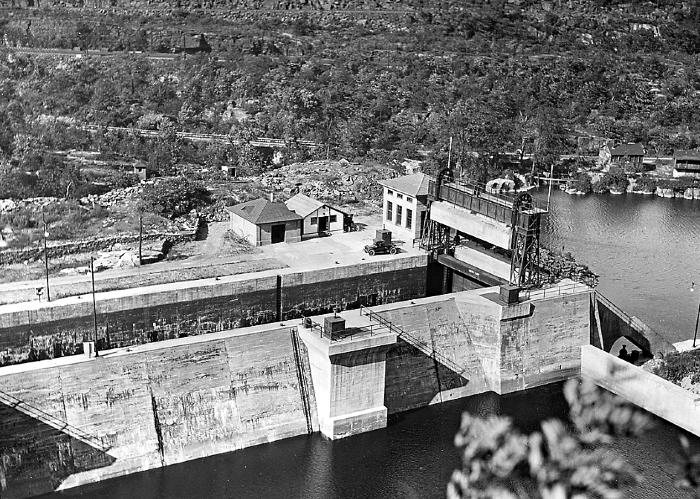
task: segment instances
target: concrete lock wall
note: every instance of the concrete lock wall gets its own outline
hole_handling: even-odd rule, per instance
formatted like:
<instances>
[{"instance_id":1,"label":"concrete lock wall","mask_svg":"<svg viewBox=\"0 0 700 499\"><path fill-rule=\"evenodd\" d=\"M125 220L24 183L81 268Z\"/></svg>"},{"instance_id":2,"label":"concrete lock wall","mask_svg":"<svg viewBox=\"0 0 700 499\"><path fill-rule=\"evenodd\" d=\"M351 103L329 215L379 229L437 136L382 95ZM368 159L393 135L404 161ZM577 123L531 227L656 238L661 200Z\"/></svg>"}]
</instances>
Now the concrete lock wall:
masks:
<instances>
[{"instance_id":1,"label":"concrete lock wall","mask_svg":"<svg viewBox=\"0 0 700 499\"><path fill-rule=\"evenodd\" d=\"M94 359L60 359L0 369L0 396L8 394L53 416L53 425L4 403L0 404L2 435L0 442L0 494L3 498L24 497L188 460L306 433L318 428L307 350L300 341L295 349L289 327L263 330L258 327L234 333L219 333L206 337L182 339L138 347L134 352ZM91 439L75 438L79 434L89 435Z\"/></svg>"},{"instance_id":2,"label":"concrete lock wall","mask_svg":"<svg viewBox=\"0 0 700 499\"><path fill-rule=\"evenodd\" d=\"M686 390L675 384L640 368L591 345L581 346L581 374L607 390L620 396L656 415L700 437L700 399L698 395Z\"/></svg>"},{"instance_id":3,"label":"concrete lock wall","mask_svg":"<svg viewBox=\"0 0 700 499\"><path fill-rule=\"evenodd\" d=\"M590 340L590 293L586 292L572 295L567 295L528 302L519 305L529 308L513 315L526 314L520 317L504 318L501 322L501 357L502 361L500 370L501 388L499 393L508 393L578 376L580 372L580 346L588 344Z\"/></svg>"},{"instance_id":4,"label":"concrete lock wall","mask_svg":"<svg viewBox=\"0 0 700 499\"><path fill-rule=\"evenodd\" d=\"M0 420L3 432L0 441L0 483L3 497L21 497L193 459L318 430L334 439L385 426L389 414L485 392L506 393L579 375L580 346L589 343L590 292L586 292L507 305L499 300L498 287L377 305L372 309L399 328L335 343L310 331L272 324L136 346L104 353L101 358L67 357L0 368ZM297 273L294 289L321 284L328 275ZM345 314L370 320L356 311ZM346 268L346 278L356 271Z\"/></svg>"},{"instance_id":5,"label":"concrete lock wall","mask_svg":"<svg viewBox=\"0 0 700 499\"><path fill-rule=\"evenodd\" d=\"M413 301L415 305L399 307L389 305L377 308L380 314L408 333L399 337L397 345L389 349L386 356L386 381L385 404L390 414L488 391L501 394L542 385L576 376L580 373L580 346L589 343L590 327L590 292L522 303L510 307L498 301L496 287Z\"/></svg>"},{"instance_id":6,"label":"concrete lock wall","mask_svg":"<svg viewBox=\"0 0 700 499\"><path fill-rule=\"evenodd\" d=\"M367 262L360 265L340 266L321 270L300 272L284 269L180 283L101 293L97 293L98 331L101 348L125 346L206 333L329 312L337 308L341 310L411 299L424 296L427 277L427 256L421 255L392 260ZM70 355L80 350L83 337L93 337L92 299L84 296L67 298L47 303L30 303L26 310L18 311L16 306L0 306L0 366L24 361ZM332 281L332 286L318 285Z\"/></svg>"}]
</instances>

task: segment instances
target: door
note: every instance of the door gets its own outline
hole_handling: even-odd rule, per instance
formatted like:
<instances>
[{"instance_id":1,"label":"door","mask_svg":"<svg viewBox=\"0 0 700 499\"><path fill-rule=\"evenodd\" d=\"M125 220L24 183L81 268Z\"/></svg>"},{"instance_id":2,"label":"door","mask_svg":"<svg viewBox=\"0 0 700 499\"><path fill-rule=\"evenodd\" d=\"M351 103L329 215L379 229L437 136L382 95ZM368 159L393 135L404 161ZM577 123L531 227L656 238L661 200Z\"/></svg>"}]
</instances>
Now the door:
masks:
<instances>
[{"instance_id":1,"label":"door","mask_svg":"<svg viewBox=\"0 0 700 499\"><path fill-rule=\"evenodd\" d=\"M271 244L279 243L284 242L285 238L286 225L284 224L271 225Z\"/></svg>"},{"instance_id":2,"label":"door","mask_svg":"<svg viewBox=\"0 0 700 499\"><path fill-rule=\"evenodd\" d=\"M322 233L328 230L328 217L323 216L325 217L319 217L318 220L318 229L319 233Z\"/></svg>"}]
</instances>

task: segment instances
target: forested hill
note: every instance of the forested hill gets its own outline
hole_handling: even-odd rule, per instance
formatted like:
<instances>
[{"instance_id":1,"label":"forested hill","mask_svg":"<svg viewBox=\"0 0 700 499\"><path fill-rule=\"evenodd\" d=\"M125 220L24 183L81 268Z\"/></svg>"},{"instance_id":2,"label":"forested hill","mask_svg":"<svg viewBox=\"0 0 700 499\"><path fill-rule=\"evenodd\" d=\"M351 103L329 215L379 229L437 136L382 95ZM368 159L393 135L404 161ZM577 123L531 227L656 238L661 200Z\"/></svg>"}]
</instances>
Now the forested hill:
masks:
<instances>
[{"instance_id":1,"label":"forested hill","mask_svg":"<svg viewBox=\"0 0 700 499\"><path fill-rule=\"evenodd\" d=\"M286 1L182 0L168 2L32 0L4 0L0 28L5 44L0 64L0 155L13 167L25 160L22 151L67 147L97 147L94 137L64 136L52 121L164 129L163 148L102 142L99 148L111 147L124 155L171 166L183 157L176 141L167 142L174 130L223 133L242 138L257 136L312 140L329 145L324 154L354 158L389 155L399 158L415 156L419 150L430 151L433 162L445 162L447 138L454 137L453 158L464 164L476 161L475 150L483 158L518 149L534 153L543 164L553 155L576 152L581 137L603 137L619 142L642 141L651 152L669 153L674 149L700 146L700 3L675 1L623 2L604 0L467 2L326 0ZM82 49L82 59L40 56L23 53L21 47ZM156 61L124 51L179 52L186 48L197 54L170 61ZM248 158L234 147L211 157ZM148 159L154 149L163 152L157 159Z\"/></svg>"}]
</instances>

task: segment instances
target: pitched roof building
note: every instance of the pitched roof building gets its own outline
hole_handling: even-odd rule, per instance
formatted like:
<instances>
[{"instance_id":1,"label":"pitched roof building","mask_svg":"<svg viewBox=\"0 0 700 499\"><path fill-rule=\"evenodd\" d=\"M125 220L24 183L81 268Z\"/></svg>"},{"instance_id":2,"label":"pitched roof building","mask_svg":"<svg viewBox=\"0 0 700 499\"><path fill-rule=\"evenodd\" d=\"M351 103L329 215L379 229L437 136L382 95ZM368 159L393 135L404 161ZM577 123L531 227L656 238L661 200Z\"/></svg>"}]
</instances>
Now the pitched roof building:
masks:
<instances>
[{"instance_id":1,"label":"pitched roof building","mask_svg":"<svg viewBox=\"0 0 700 499\"><path fill-rule=\"evenodd\" d=\"M621 162L642 163L645 153L644 146L640 143L630 143L626 144L621 144L611 150L611 158L613 162Z\"/></svg>"},{"instance_id":2,"label":"pitched roof building","mask_svg":"<svg viewBox=\"0 0 700 499\"><path fill-rule=\"evenodd\" d=\"M383 186L409 196L427 196L428 192L428 183L429 177L423 173L415 173L413 174L386 180L379 181L378 183Z\"/></svg>"},{"instance_id":3,"label":"pitched roof building","mask_svg":"<svg viewBox=\"0 0 700 499\"><path fill-rule=\"evenodd\" d=\"M298 242L301 238L301 230L303 218L289 209L284 203L271 201L260 198L235 205L227 208L229 213L231 230L247 240L252 244L257 246L284 242Z\"/></svg>"},{"instance_id":4,"label":"pitched roof building","mask_svg":"<svg viewBox=\"0 0 700 499\"><path fill-rule=\"evenodd\" d=\"M267 223L271 223L301 219L302 217L289 209L284 202L273 202L263 198L259 198L226 208L228 211L237 215L255 224Z\"/></svg>"},{"instance_id":5,"label":"pitched roof building","mask_svg":"<svg viewBox=\"0 0 700 499\"><path fill-rule=\"evenodd\" d=\"M421 237L426 217L429 176L423 173L413 174L377 182L384 187L383 202L383 219L385 228L390 230L400 238L412 242Z\"/></svg>"},{"instance_id":6,"label":"pitched roof building","mask_svg":"<svg viewBox=\"0 0 700 499\"><path fill-rule=\"evenodd\" d=\"M304 219L302 227L302 235L315 235L331 231L343 230L345 213L343 211L317 200L300 193L286 201L286 206Z\"/></svg>"},{"instance_id":7,"label":"pitched roof building","mask_svg":"<svg viewBox=\"0 0 700 499\"><path fill-rule=\"evenodd\" d=\"M676 150L674 153L674 160L673 177L695 177L700 178L700 151L696 150Z\"/></svg>"}]
</instances>

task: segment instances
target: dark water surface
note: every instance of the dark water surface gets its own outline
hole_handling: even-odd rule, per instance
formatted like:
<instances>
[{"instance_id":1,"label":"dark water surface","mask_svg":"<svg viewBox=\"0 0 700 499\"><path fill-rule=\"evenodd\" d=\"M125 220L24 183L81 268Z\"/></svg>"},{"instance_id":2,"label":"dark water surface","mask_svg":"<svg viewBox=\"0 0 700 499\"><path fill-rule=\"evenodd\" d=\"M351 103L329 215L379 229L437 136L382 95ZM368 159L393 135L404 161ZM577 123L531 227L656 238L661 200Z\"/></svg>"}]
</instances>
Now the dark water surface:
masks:
<instances>
[{"instance_id":1,"label":"dark water surface","mask_svg":"<svg viewBox=\"0 0 700 499\"><path fill-rule=\"evenodd\" d=\"M451 473L460 462L452 443L463 410L483 414L510 414L521 429L532 430L547 417L564 417L567 411L559 383L526 392L500 397L488 394L408 412L393 418L386 429L331 442L318 435L299 437L107 481L61 493L60 497L171 498L371 498L375 497L442 498ZM689 293L690 281L700 282L700 202L639 196L569 196L557 190L553 192L551 212L545 224L543 239L552 248L564 248L601 275L600 289L626 311L639 317L672 341L679 341L692 336L700 290ZM619 439L615 447L645 478L645 483L627 493L628 497L643 499L689 497L672 486L678 474L678 428L658 420L656 427L639 439ZM696 446L700 447L699 439L691 438ZM541 190L537 195L547 197Z\"/></svg>"},{"instance_id":2,"label":"dark water surface","mask_svg":"<svg viewBox=\"0 0 700 499\"><path fill-rule=\"evenodd\" d=\"M540 421L550 417L564 417L568 409L559 383L545 387L500 397L493 394L485 394L404 413L392 419L388 428L332 442L317 434L288 439L247 449L114 479L50 495L54 497L104 497L130 499L145 498L358 498L445 498L445 489L453 469L459 465L459 458L453 446L453 440L463 410L482 415L501 413L513 417L517 425L526 432L537 429ZM658 420L655 428L639 439L620 439L615 448L646 477L645 483L629 492L629 498L686 498L691 496L675 489L673 483L678 472L678 428ZM693 438L697 448L700 443Z\"/></svg>"}]
</instances>

